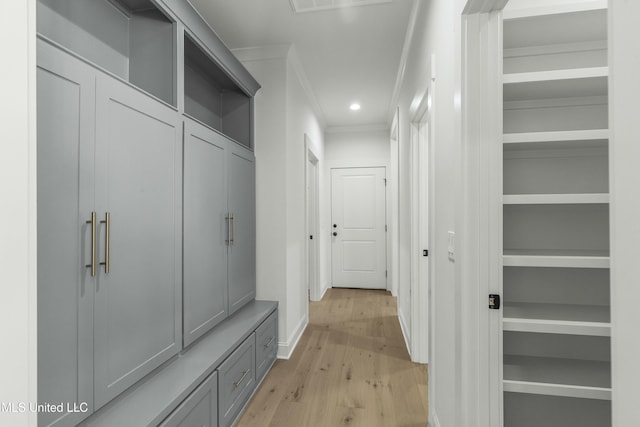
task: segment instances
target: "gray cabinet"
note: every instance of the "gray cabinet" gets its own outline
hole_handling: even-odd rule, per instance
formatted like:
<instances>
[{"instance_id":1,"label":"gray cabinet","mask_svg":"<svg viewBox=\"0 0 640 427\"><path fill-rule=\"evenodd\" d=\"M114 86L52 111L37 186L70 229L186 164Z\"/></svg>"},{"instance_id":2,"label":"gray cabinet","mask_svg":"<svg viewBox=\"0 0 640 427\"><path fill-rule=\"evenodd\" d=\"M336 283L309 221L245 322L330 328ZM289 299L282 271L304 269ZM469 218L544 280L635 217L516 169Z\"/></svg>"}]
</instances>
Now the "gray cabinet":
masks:
<instances>
[{"instance_id":1,"label":"gray cabinet","mask_svg":"<svg viewBox=\"0 0 640 427\"><path fill-rule=\"evenodd\" d=\"M184 334L185 347L226 318L228 311L227 252L228 227L227 192L227 140L217 133L191 120L185 120L184 159Z\"/></svg>"},{"instance_id":2,"label":"gray cabinet","mask_svg":"<svg viewBox=\"0 0 640 427\"><path fill-rule=\"evenodd\" d=\"M87 250L91 244L90 228L85 222L95 208L93 196L94 176L93 162L94 154L95 76L92 68L69 56L57 56L39 43L37 76L38 190L38 402L87 402L91 412L93 387L93 319L92 315L95 280L83 265L90 262ZM74 425L86 415L82 413L58 413L44 412L39 414L39 425Z\"/></svg>"},{"instance_id":3,"label":"gray cabinet","mask_svg":"<svg viewBox=\"0 0 640 427\"><path fill-rule=\"evenodd\" d=\"M217 132L187 117L185 121L184 155L184 345L187 346L255 297L255 206L254 161L253 154Z\"/></svg>"},{"instance_id":4,"label":"gray cabinet","mask_svg":"<svg viewBox=\"0 0 640 427\"><path fill-rule=\"evenodd\" d=\"M252 152L235 144L229 144L230 148L228 156L228 174L229 184L228 207L231 218L231 241L229 248L228 268L229 274L229 314L232 314L245 304L255 298L256 269L255 236L255 177L254 156Z\"/></svg>"},{"instance_id":5,"label":"gray cabinet","mask_svg":"<svg viewBox=\"0 0 640 427\"><path fill-rule=\"evenodd\" d=\"M160 424L160 427L214 427L218 425L218 416L217 411L218 401L217 388L218 384L217 379L217 372L214 372L194 391L188 397L165 421Z\"/></svg>"},{"instance_id":6,"label":"gray cabinet","mask_svg":"<svg viewBox=\"0 0 640 427\"><path fill-rule=\"evenodd\" d=\"M253 391L256 383L255 368L255 334L253 333L218 367L219 381L219 427L226 427L231 425Z\"/></svg>"},{"instance_id":7,"label":"gray cabinet","mask_svg":"<svg viewBox=\"0 0 640 427\"><path fill-rule=\"evenodd\" d=\"M95 407L101 406L181 350L181 205L182 191L181 187L182 139L177 111L114 79L99 74L97 81L96 124L96 209L99 214L110 213L109 233L101 233L100 245L107 257L106 243L110 245L109 273L103 267L98 276L95 300Z\"/></svg>"},{"instance_id":8,"label":"gray cabinet","mask_svg":"<svg viewBox=\"0 0 640 427\"><path fill-rule=\"evenodd\" d=\"M38 157L39 337L39 401L86 404L88 411L75 414L40 413L39 425L48 425L58 419L61 425L73 425L180 351L181 339L181 187L180 182L182 155L177 112L127 85L103 74L42 40L38 40Z\"/></svg>"},{"instance_id":9,"label":"gray cabinet","mask_svg":"<svg viewBox=\"0 0 640 427\"><path fill-rule=\"evenodd\" d=\"M185 0L37 0L38 166L38 402L43 403L67 403L71 412L40 412L38 426L155 425L218 425L217 374L207 377L232 352L235 362L224 362L225 381L238 374L237 366L247 366L236 386L226 385L224 420L231 423L255 387L255 329L275 307L255 301L255 210L254 155L247 147L252 147L253 96L260 87ZM166 418L185 396L190 396L170 417ZM216 329L197 343L193 343L216 325ZM183 114L201 121L182 121Z\"/></svg>"}]
</instances>

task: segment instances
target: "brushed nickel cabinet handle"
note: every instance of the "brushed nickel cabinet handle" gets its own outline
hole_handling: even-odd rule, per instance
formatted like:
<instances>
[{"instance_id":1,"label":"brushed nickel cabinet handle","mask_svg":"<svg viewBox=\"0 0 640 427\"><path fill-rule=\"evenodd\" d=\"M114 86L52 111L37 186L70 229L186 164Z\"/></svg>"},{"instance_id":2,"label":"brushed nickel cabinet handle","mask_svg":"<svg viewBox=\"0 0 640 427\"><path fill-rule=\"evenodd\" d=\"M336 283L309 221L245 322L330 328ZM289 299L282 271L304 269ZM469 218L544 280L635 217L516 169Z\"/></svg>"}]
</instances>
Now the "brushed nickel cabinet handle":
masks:
<instances>
[{"instance_id":1,"label":"brushed nickel cabinet handle","mask_svg":"<svg viewBox=\"0 0 640 427\"><path fill-rule=\"evenodd\" d=\"M227 237L225 241L229 246L231 243L231 217L228 213L227 216L225 218L227 225Z\"/></svg>"},{"instance_id":2,"label":"brushed nickel cabinet handle","mask_svg":"<svg viewBox=\"0 0 640 427\"><path fill-rule=\"evenodd\" d=\"M273 342L274 338L275 337L270 337L268 341L264 344L264 348L268 348L271 343Z\"/></svg>"},{"instance_id":3,"label":"brushed nickel cabinet handle","mask_svg":"<svg viewBox=\"0 0 640 427\"><path fill-rule=\"evenodd\" d=\"M91 276L94 277L96 276L96 263L97 265L96 258L97 254L96 245L96 213L94 210L91 214L91 219L85 222L88 224L91 224L91 263L84 266L91 269Z\"/></svg>"},{"instance_id":4,"label":"brushed nickel cabinet handle","mask_svg":"<svg viewBox=\"0 0 640 427\"><path fill-rule=\"evenodd\" d=\"M233 383L234 387L235 388L236 388L242 383L246 376L249 372L249 370L245 370L243 373L242 377L240 379Z\"/></svg>"},{"instance_id":5,"label":"brushed nickel cabinet handle","mask_svg":"<svg viewBox=\"0 0 640 427\"><path fill-rule=\"evenodd\" d=\"M100 265L104 265L105 269L105 274L108 274L110 271L110 212L105 212L105 220L100 221L101 224L105 224L106 237L105 242L105 262L101 262Z\"/></svg>"}]
</instances>

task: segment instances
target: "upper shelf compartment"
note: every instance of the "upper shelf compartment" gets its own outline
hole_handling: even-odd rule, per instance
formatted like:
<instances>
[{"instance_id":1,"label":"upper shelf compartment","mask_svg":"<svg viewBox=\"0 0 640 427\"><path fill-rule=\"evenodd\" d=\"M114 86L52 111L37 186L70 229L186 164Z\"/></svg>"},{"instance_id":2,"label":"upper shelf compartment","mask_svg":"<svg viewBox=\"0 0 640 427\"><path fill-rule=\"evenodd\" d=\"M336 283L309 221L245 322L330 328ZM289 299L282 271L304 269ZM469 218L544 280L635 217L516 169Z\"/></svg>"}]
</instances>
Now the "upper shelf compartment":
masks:
<instances>
[{"instance_id":1,"label":"upper shelf compartment","mask_svg":"<svg viewBox=\"0 0 640 427\"><path fill-rule=\"evenodd\" d=\"M185 33L184 44L184 81L185 113L209 126L248 148L252 146L252 108L251 97L240 88L205 50L200 47L189 35Z\"/></svg>"},{"instance_id":2,"label":"upper shelf compartment","mask_svg":"<svg viewBox=\"0 0 640 427\"><path fill-rule=\"evenodd\" d=\"M607 66L607 10L599 7L598 2L592 2L591 8L587 10L571 11L570 9L556 10L551 7L505 12L504 31L504 73L519 73L525 71L545 71L563 69L599 67ZM512 20L507 18L513 16Z\"/></svg>"},{"instance_id":3,"label":"upper shelf compartment","mask_svg":"<svg viewBox=\"0 0 640 427\"><path fill-rule=\"evenodd\" d=\"M37 31L43 36L59 44L98 66L169 104L176 106L176 73L175 52L176 48L175 23L170 19L149 0L37 0Z\"/></svg>"}]
</instances>

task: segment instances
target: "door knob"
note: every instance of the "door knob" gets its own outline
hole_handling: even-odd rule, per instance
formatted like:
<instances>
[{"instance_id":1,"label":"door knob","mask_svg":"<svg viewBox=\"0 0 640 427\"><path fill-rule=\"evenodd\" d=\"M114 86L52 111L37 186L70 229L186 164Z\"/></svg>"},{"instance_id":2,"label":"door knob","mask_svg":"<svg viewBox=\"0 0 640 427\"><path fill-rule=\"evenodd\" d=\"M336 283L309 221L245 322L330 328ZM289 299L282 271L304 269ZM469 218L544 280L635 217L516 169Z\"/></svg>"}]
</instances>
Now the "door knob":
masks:
<instances>
[{"instance_id":1,"label":"door knob","mask_svg":"<svg viewBox=\"0 0 640 427\"><path fill-rule=\"evenodd\" d=\"M332 236L336 236L339 234L336 232L331 233L334 235Z\"/></svg>"},{"instance_id":2,"label":"door knob","mask_svg":"<svg viewBox=\"0 0 640 427\"><path fill-rule=\"evenodd\" d=\"M333 224L333 228L337 228L337 224Z\"/></svg>"}]
</instances>

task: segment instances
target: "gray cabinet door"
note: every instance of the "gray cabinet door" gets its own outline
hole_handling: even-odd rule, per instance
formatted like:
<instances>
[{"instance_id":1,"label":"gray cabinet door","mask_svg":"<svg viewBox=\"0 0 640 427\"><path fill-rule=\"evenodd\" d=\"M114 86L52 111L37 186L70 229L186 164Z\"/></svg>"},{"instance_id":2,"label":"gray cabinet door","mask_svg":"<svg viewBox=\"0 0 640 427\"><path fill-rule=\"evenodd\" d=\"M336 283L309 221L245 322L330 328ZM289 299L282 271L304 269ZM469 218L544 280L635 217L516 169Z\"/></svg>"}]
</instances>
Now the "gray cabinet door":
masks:
<instances>
[{"instance_id":1,"label":"gray cabinet door","mask_svg":"<svg viewBox=\"0 0 640 427\"><path fill-rule=\"evenodd\" d=\"M110 243L110 271L101 270L97 282L94 313L95 373L95 404L98 408L178 352L181 347L181 302L182 154L182 134L177 111L116 80L100 75L97 80L96 123L96 209L100 217L110 212L110 236L107 240L106 227L102 226L99 238L101 261L105 262L106 242Z\"/></svg>"},{"instance_id":2,"label":"gray cabinet door","mask_svg":"<svg viewBox=\"0 0 640 427\"><path fill-rule=\"evenodd\" d=\"M187 346L224 319L227 315L227 244L228 236L227 205L227 175L226 160L227 140L217 133L194 121L187 119L185 123L184 150L184 253L183 257L184 345Z\"/></svg>"},{"instance_id":3,"label":"gray cabinet door","mask_svg":"<svg viewBox=\"0 0 640 427\"><path fill-rule=\"evenodd\" d=\"M233 313L255 297L256 270L255 237L255 180L254 157L252 152L243 148L231 142L228 157L229 184L228 209L233 219L231 223L231 231L232 243L229 247L228 267L229 281L229 314Z\"/></svg>"},{"instance_id":4,"label":"gray cabinet door","mask_svg":"<svg viewBox=\"0 0 640 427\"><path fill-rule=\"evenodd\" d=\"M87 405L86 409L92 409L93 374L92 315L94 284L90 269L83 268L91 259L91 226L86 224L93 210L93 177L95 94L95 77L92 69L81 62L67 55L58 55L50 46L38 41L37 52L37 115L38 147L37 160L38 212L38 401L42 403L67 402ZM74 425L87 415L83 413L65 413L41 412L38 416L38 425Z\"/></svg>"}]
</instances>

